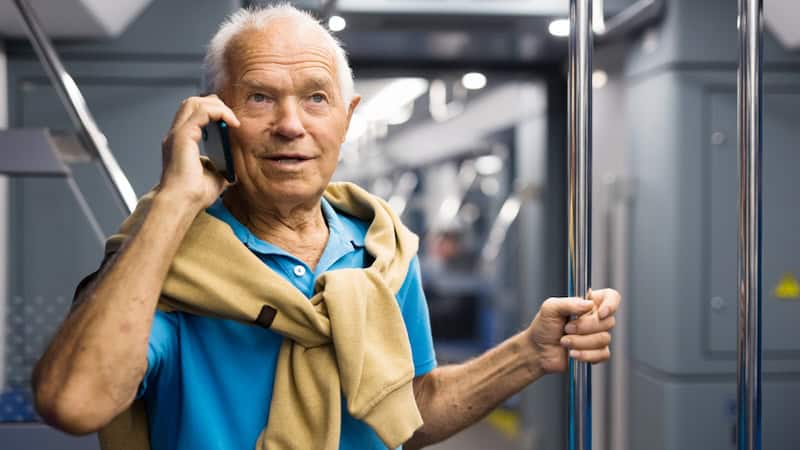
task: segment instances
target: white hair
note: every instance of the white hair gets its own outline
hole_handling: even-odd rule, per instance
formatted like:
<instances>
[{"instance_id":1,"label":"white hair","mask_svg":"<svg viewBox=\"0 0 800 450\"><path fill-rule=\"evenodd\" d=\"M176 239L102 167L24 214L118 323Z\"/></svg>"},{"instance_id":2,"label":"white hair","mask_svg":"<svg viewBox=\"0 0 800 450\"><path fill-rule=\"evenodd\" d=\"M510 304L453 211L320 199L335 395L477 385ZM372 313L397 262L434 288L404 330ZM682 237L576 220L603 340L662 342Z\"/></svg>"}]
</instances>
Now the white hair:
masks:
<instances>
[{"instance_id":1,"label":"white hair","mask_svg":"<svg viewBox=\"0 0 800 450\"><path fill-rule=\"evenodd\" d=\"M206 89L210 92L219 92L227 81L227 47L231 40L242 32L252 30L261 30L267 27L270 22L276 19L292 18L300 22L317 28L332 47L334 53L336 69L341 95L346 106L352 100L354 93L354 85L352 72L346 54L339 41L309 13L298 9L288 3L258 8L242 8L227 17L209 43L204 61L204 72Z\"/></svg>"}]
</instances>

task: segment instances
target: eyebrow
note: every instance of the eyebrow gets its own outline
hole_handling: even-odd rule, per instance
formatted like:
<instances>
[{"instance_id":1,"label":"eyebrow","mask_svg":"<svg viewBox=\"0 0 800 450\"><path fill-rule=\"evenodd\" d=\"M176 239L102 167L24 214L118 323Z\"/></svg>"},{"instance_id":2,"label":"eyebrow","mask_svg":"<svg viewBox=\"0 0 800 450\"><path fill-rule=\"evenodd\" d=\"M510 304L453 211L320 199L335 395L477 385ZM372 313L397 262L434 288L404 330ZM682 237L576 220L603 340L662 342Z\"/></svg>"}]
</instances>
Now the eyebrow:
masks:
<instances>
[{"instance_id":1,"label":"eyebrow","mask_svg":"<svg viewBox=\"0 0 800 450\"><path fill-rule=\"evenodd\" d=\"M301 86L308 90L319 90L326 91L331 89L332 84L330 80L326 78L317 77L313 77L306 82Z\"/></svg>"},{"instance_id":2,"label":"eyebrow","mask_svg":"<svg viewBox=\"0 0 800 450\"><path fill-rule=\"evenodd\" d=\"M235 83L236 85L245 87L246 88L262 90L274 90L275 88L257 80L244 79Z\"/></svg>"}]
</instances>

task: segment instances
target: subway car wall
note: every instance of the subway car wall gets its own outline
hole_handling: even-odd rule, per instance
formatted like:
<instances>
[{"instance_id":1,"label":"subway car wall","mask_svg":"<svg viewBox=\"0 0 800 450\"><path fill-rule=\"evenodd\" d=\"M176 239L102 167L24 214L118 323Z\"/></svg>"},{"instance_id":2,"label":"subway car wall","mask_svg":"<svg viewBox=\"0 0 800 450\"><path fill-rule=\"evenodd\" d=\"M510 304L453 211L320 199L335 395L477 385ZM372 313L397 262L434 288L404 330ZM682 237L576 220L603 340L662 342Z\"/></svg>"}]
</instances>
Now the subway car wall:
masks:
<instances>
[{"instance_id":1,"label":"subway car wall","mask_svg":"<svg viewBox=\"0 0 800 450\"><path fill-rule=\"evenodd\" d=\"M362 101L349 130L335 178L355 182L386 199L421 240L419 256L439 365L467 360L528 325L545 298L567 295L566 227L567 40L551 23L567 16L567 0L526 7L510 1L337 1L320 11L317 0L291 2L321 15L336 14L347 22L333 25L348 52ZM687 449L727 450L736 448L737 37L735 1L670 0L657 19L612 40L597 36L593 61L593 133L592 286L617 288L624 296L609 362L593 367L593 448L602 450ZM4 449L97 449L96 436L71 437L42 424L32 408L30 377L32 368L68 310L76 283L100 263L103 248L97 234L111 235L124 216L96 160L78 156L67 161L72 177L96 218L97 231L65 178L0 178L0 208L8 225L6 294L1 302L0 437ZM118 38L56 40L56 48L84 96L138 196L148 191L159 178L161 140L181 99L203 92L201 65L206 43L228 12L268 1L154 0ZM800 439L791 409L800 402L800 332L793 324L800 308L800 241L793 236L800 223L794 199L798 186L797 128L791 121L800 104L800 63L797 46L774 25L775 10L798 13L790 0L767 0L764 61L763 448L793 450ZM484 421L432 449L566 449L566 377L551 374L510 399ZM2 39L6 64L8 127L74 129L30 44L20 36ZM635 2L605 0L602 14L607 20Z\"/></svg>"}]
</instances>

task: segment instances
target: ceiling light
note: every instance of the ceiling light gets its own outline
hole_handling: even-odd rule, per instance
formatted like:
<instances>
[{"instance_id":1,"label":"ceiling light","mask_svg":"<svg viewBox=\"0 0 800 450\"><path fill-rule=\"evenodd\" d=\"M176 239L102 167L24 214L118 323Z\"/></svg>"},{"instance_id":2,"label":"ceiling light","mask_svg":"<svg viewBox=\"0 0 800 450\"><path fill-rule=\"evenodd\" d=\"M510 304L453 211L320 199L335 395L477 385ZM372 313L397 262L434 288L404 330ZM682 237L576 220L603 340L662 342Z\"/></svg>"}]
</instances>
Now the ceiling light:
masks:
<instances>
[{"instance_id":1,"label":"ceiling light","mask_svg":"<svg viewBox=\"0 0 800 450\"><path fill-rule=\"evenodd\" d=\"M359 108L358 112L354 113L346 137L347 142L354 142L366 135L371 138L385 134L385 130L379 132L379 126L403 124L413 116L413 105L415 100L428 91L428 81L423 78L396 78L387 83L379 92L364 101L364 105Z\"/></svg>"},{"instance_id":2,"label":"ceiling light","mask_svg":"<svg viewBox=\"0 0 800 450\"><path fill-rule=\"evenodd\" d=\"M598 89L602 88L607 84L608 80L608 74L604 71L599 69L593 71L592 76L592 84L593 88Z\"/></svg>"},{"instance_id":3,"label":"ceiling light","mask_svg":"<svg viewBox=\"0 0 800 450\"><path fill-rule=\"evenodd\" d=\"M328 26L330 30L334 32L338 32L344 30L346 26L346 22L344 18L338 15L334 15L329 18L328 22Z\"/></svg>"},{"instance_id":4,"label":"ceiling light","mask_svg":"<svg viewBox=\"0 0 800 450\"><path fill-rule=\"evenodd\" d=\"M475 169L479 174L484 176L498 174L503 168L504 164L502 158L496 155L487 155L479 157L475 161Z\"/></svg>"},{"instance_id":5,"label":"ceiling light","mask_svg":"<svg viewBox=\"0 0 800 450\"><path fill-rule=\"evenodd\" d=\"M556 19L549 24L548 29L551 35L559 37L568 37L570 32L570 23L569 19Z\"/></svg>"},{"instance_id":6,"label":"ceiling light","mask_svg":"<svg viewBox=\"0 0 800 450\"><path fill-rule=\"evenodd\" d=\"M367 101L362 110L362 112L368 120L379 120L387 122L391 120L397 110L406 106L428 91L428 81L423 78L398 78L393 80L389 83L375 95Z\"/></svg>"},{"instance_id":7,"label":"ceiling light","mask_svg":"<svg viewBox=\"0 0 800 450\"><path fill-rule=\"evenodd\" d=\"M485 75L481 73L475 72L471 72L466 74L462 77L462 84L466 89L473 90L478 90L484 88L487 82L487 79Z\"/></svg>"}]
</instances>

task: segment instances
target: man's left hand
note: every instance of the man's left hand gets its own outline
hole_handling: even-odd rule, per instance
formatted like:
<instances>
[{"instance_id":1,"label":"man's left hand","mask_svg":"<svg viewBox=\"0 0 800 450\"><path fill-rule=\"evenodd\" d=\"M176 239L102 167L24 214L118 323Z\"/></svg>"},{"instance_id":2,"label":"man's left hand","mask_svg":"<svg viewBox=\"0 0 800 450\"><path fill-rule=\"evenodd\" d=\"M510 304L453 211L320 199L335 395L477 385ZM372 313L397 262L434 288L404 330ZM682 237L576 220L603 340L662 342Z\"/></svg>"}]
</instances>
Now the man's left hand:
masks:
<instances>
[{"instance_id":1,"label":"man's left hand","mask_svg":"<svg viewBox=\"0 0 800 450\"><path fill-rule=\"evenodd\" d=\"M611 340L610 330L615 326L615 314L619 306L621 298L618 292L612 289L590 291L588 300L576 298L553 298L546 300L526 332L533 349L535 361L545 373L563 372L567 367L567 355L578 361L593 363L603 362L610 357L609 347ZM577 316L576 320L571 320L571 316Z\"/></svg>"}]
</instances>

